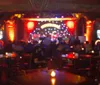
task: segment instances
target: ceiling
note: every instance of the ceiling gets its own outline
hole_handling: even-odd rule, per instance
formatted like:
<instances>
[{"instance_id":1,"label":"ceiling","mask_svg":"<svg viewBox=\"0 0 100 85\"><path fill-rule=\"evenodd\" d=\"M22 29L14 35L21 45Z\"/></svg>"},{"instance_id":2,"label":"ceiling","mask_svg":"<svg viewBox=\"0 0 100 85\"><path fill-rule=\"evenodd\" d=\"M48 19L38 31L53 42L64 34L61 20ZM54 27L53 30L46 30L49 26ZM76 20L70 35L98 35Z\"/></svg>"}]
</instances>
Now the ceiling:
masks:
<instances>
[{"instance_id":1,"label":"ceiling","mask_svg":"<svg viewBox=\"0 0 100 85\"><path fill-rule=\"evenodd\" d=\"M0 1L0 13L1 13L0 17L3 17L1 16L3 12L3 14L5 14L9 12L9 13L20 12L34 13L37 12L50 12L63 13L67 13L72 12L76 13L76 12L80 13L79 12L83 13L88 16L91 17L89 16L94 17L94 16L96 17L100 17L100 0L4 0Z\"/></svg>"},{"instance_id":2,"label":"ceiling","mask_svg":"<svg viewBox=\"0 0 100 85\"><path fill-rule=\"evenodd\" d=\"M24 11L31 11L36 12L41 11L45 11L56 12L54 11L61 12L100 12L100 0L1 0L0 3L0 12L9 12Z\"/></svg>"}]
</instances>

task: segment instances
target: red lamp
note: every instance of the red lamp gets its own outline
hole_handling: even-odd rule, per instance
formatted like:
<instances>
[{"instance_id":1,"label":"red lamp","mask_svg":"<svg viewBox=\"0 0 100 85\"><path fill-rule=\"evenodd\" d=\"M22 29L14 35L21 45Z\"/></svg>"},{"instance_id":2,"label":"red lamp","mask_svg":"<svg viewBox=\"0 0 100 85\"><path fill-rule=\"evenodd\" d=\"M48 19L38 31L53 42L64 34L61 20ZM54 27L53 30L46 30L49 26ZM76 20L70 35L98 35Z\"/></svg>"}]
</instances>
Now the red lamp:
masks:
<instances>
[{"instance_id":1,"label":"red lamp","mask_svg":"<svg viewBox=\"0 0 100 85\"><path fill-rule=\"evenodd\" d=\"M34 22L30 21L28 22L27 23L27 31L30 32L33 30L35 25Z\"/></svg>"},{"instance_id":2,"label":"red lamp","mask_svg":"<svg viewBox=\"0 0 100 85\"><path fill-rule=\"evenodd\" d=\"M69 29L73 29L75 26L75 25L74 21L67 21L67 23L66 24Z\"/></svg>"},{"instance_id":3,"label":"red lamp","mask_svg":"<svg viewBox=\"0 0 100 85\"><path fill-rule=\"evenodd\" d=\"M70 34L73 34L74 33L76 24L75 21L71 20L64 22L66 23L66 27L68 27L68 32L69 30Z\"/></svg>"}]
</instances>

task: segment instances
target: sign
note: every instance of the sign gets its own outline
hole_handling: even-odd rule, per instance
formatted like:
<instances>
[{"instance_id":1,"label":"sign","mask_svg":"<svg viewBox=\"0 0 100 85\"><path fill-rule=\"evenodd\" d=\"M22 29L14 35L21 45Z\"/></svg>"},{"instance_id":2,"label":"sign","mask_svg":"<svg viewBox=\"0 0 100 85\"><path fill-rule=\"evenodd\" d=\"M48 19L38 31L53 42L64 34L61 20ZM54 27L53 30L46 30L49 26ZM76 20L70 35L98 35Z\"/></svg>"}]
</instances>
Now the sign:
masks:
<instances>
[{"instance_id":1,"label":"sign","mask_svg":"<svg viewBox=\"0 0 100 85\"><path fill-rule=\"evenodd\" d=\"M97 31L97 38L99 38L100 40L100 29L98 30Z\"/></svg>"},{"instance_id":2,"label":"sign","mask_svg":"<svg viewBox=\"0 0 100 85\"><path fill-rule=\"evenodd\" d=\"M3 32L4 31L0 30L0 39L4 38L3 37Z\"/></svg>"}]
</instances>

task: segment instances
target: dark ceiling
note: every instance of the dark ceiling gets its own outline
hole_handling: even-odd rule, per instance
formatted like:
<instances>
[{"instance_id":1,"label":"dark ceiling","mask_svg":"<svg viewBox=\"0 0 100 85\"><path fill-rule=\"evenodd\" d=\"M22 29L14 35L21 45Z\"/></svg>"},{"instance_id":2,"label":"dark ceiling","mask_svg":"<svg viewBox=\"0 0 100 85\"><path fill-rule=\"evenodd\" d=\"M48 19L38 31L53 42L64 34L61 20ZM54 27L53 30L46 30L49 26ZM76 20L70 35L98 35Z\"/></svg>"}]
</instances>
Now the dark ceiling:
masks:
<instances>
[{"instance_id":1,"label":"dark ceiling","mask_svg":"<svg viewBox=\"0 0 100 85\"><path fill-rule=\"evenodd\" d=\"M56 11L60 12L58 11L64 12L62 11L66 12L70 11L71 12L100 12L100 0L2 0L2 1L0 0L0 12L7 12L22 11Z\"/></svg>"},{"instance_id":2,"label":"dark ceiling","mask_svg":"<svg viewBox=\"0 0 100 85\"><path fill-rule=\"evenodd\" d=\"M27 13L31 12L29 13L33 12L31 13L40 12L50 12L63 13L76 12L80 13L79 12L83 13L89 17L91 18L100 17L100 0L0 0L0 9L1 15L3 12L3 14L7 12L7 13L10 12L8 13L19 12L29 12Z\"/></svg>"}]
</instances>

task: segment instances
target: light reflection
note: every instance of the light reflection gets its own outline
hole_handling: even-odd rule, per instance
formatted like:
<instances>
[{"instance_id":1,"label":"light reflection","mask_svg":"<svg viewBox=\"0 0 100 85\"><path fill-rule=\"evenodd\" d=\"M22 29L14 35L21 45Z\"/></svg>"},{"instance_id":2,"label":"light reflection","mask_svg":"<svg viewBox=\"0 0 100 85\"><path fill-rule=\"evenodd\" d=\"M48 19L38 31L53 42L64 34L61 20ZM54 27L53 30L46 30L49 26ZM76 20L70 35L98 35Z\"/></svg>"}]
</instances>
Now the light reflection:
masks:
<instances>
[{"instance_id":1,"label":"light reflection","mask_svg":"<svg viewBox=\"0 0 100 85\"><path fill-rule=\"evenodd\" d=\"M78 84L81 80L81 77L79 76L77 76L76 84L77 82Z\"/></svg>"},{"instance_id":2,"label":"light reflection","mask_svg":"<svg viewBox=\"0 0 100 85\"><path fill-rule=\"evenodd\" d=\"M51 78L51 85L55 85L56 81L56 78Z\"/></svg>"},{"instance_id":3,"label":"light reflection","mask_svg":"<svg viewBox=\"0 0 100 85\"><path fill-rule=\"evenodd\" d=\"M70 73L66 73L68 74L64 76L67 77L65 79L66 83L70 82L74 84L77 84L82 83L86 81L85 77L78 75L74 75Z\"/></svg>"}]
</instances>

